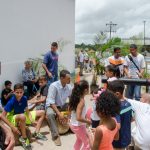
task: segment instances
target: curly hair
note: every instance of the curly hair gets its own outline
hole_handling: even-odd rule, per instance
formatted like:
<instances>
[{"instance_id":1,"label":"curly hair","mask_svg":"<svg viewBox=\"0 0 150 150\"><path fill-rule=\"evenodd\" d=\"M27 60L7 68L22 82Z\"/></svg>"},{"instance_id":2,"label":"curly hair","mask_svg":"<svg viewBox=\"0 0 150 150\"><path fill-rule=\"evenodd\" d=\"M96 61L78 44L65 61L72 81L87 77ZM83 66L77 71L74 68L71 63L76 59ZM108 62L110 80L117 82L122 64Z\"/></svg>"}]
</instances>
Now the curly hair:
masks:
<instances>
[{"instance_id":1,"label":"curly hair","mask_svg":"<svg viewBox=\"0 0 150 150\"><path fill-rule=\"evenodd\" d=\"M108 91L104 91L97 99L96 106L96 110L98 114L100 113L105 116L109 116L113 117L120 113L120 102L118 98L111 92L107 90Z\"/></svg>"},{"instance_id":2,"label":"curly hair","mask_svg":"<svg viewBox=\"0 0 150 150\"><path fill-rule=\"evenodd\" d=\"M83 80L74 84L74 89L73 87L72 93L70 97L69 106L69 110L73 110L76 111L76 109L80 101L82 96L83 96L86 89L88 90L89 89L89 85L87 81L85 80Z\"/></svg>"}]
</instances>

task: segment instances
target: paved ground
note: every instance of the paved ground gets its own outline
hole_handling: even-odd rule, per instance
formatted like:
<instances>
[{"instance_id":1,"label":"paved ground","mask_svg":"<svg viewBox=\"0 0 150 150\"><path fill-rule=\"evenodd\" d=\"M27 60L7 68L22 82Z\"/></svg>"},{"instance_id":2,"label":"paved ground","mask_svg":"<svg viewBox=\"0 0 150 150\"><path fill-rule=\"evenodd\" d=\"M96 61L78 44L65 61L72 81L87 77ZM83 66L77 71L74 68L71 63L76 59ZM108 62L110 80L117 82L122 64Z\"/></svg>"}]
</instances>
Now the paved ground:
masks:
<instances>
[{"instance_id":1,"label":"paved ground","mask_svg":"<svg viewBox=\"0 0 150 150\"><path fill-rule=\"evenodd\" d=\"M73 149L73 145L75 141L75 135L73 133L69 133L65 135L63 135L61 136L62 146L59 147L54 145L53 140L52 142L51 137L48 126L44 126L43 128L42 126L41 132L45 134L48 139L48 141L40 142L42 141L35 141L31 143L33 144L31 144L33 148L33 150L71 150ZM90 82L92 81L92 75L90 72L88 75L88 73L83 77L81 78L84 78ZM86 102L89 107L91 104L91 100L90 102L91 96L92 95L87 95L86 98L87 101ZM18 146L14 148L16 149L14 150L20 150L24 149L20 146ZM35 129L31 128L31 132L34 132L34 130Z\"/></svg>"}]
</instances>

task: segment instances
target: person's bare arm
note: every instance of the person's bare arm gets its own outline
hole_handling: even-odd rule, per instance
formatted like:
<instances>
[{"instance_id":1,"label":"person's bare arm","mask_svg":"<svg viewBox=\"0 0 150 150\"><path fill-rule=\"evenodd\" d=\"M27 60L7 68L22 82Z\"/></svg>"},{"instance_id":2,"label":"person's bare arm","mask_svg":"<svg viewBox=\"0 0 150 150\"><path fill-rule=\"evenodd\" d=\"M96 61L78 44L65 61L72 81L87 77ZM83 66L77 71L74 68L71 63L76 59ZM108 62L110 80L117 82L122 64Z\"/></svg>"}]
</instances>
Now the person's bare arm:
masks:
<instances>
[{"instance_id":1,"label":"person's bare arm","mask_svg":"<svg viewBox=\"0 0 150 150\"><path fill-rule=\"evenodd\" d=\"M13 94L13 91L9 92L11 93L5 94L4 93L4 98L7 99Z\"/></svg>"},{"instance_id":2,"label":"person's bare arm","mask_svg":"<svg viewBox=\"0 0 150 150\"><path fill-rule=\"evenodd\" d=\"M54 110L56 114L59 118L59 120L65 119L64 118L64 117L58 109L56 105L55 104L51 104L50 107Z\"/></svg>"},{"instance_id":3,"label":"person's bare arm","mask_svg":"<svg viewBox=\"0 0 150 150\"><path fill-rule=\"evenodd\" d=\"M83 108L85 104L84 105L84 100L81 100L78 105L77 108L76 112L77 116L77 120L81 122L91 124L91 121L82 117L82 114Z\"/></svg>"},{"instance_id":4,"label":"person's bare arm","mask_svg":"<svg viewBox=\"0 0 150 150\"><path fill-rule=\"evenodd\" d=\"M4 109L2 113L0 116L1 120L7 124L12 130L13 132L19 134L20 135L21 134L19 130L12 124L11 124L7 118L6 117L7 113Z\"/></svg>"},{"instance_id":5,"label":"person's bare arm","mask_svg":"<svg viewBox=\"0 0 150 150\"><path fill-rule=\"evenodd\" d=\"M6 150L12 150L13 149L15 145L15 141L14 136L10 128L7 127L4 123L5 122L0 121L0 126L3 130L5 133L6 138L5 139L5 145L7 145L7 146Z\"/></svg>"},{"instance_id":6,"label":"person's bare arm","mask_svg":"<svg viewBox=\"0 0 150 150\"><path fill-rule=\"evenodd\" d=\"M96 130L93 143L92 142L91 140L90 144L91 142L91 150L98 150L102 139L103 134L101 128L99 127L97 127Z\"/></svg>"},{"instance_id":7,"label":"person's bare arm","mask_svg":"<svg viewBox=\"0 0 150 150\"><path fill-rule=\"evenodd\" d=\"M140 78L142 78L144 74L145 69L141 69L139 75Z\"/></svg>"},{"instance_id":8,"label":"person's bare arm","mask_svg":"<svg viewBox=\"0 0 150 150\"><path fill-rule=\"evenodd\" d=\"M49 77L52 77L52 74L48 69L46 65L46 64L43 63L42 66L43 68L46 72Z\"/></svg>"},{"instance_id":9,"label":"person's bare arm","mask_svg":"<svg viewBox=\"0 0 150 150\"><path fill-rule=\"evenodd\" d=\"M39 100L36 101L36 104L38 104L42 103L46 101L47 96L41 96Z\"/></svg>"},{"instance_id":10,"label":"person's bare arm","mask_svg":"<svg viewBox=\"0 0 150 150\"><path fill-rule=\"evenodd\" d=\"M45 102L47 97L45 96L40 96L39 100L37 96L35 96L35 97L28 101L28 103L37 104L39 104Z\"/></svg>"},{"instance_id":11,"label":"person's bare arm","mask_svg":"<svg viewBox=\"0 0 150 150\"><path fill-rule=\"evenodd\" d=\"M32 124L36 123L35 122L33 119L31 114L28 108L25 109L27 115L29 118Z\"/></svg>"},{"instance_id":12,"label":"person's bare arm","mask_svg":"<svg viewBox=\"0 0 150 150\"><path fill-rule=\"evenodd\" d=\"M124 70L125 74L128 78L132 78L131 77L129 74L128 67L126 66L124 66Z\"/></svg>"}]
</instances>

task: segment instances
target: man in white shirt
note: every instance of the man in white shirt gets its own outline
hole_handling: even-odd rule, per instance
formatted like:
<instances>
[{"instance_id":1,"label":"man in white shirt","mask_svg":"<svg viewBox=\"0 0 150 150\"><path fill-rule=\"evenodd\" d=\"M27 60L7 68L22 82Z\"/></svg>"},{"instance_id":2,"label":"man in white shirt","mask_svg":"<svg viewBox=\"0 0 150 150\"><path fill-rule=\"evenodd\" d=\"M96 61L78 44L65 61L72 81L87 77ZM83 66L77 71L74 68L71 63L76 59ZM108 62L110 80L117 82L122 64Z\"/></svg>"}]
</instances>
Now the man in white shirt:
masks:
<instances>
[{"instance_id":1,"label":"man in white shirt","mask_svg":"<svg viewBox=\"0 0 150 150\"><path fill-rule=\"evenodd\" d=\"M84 55L84 67L87 73L88 72L90 71L89 60L89 56L87 52L85 52Z\"/></svg>"},{"instance_id":2,"label":"man in white shirt","mask_svg":"<svg viewBox=\"0 0 150 150\"><path fill-rule=\"evenodd\" d=\"M49 88L47 97L46 102L46 113L48 122L50 126L51 133L52 139L57 147L61 145L61 141L60 138L56 121L56 117L58 118L61 123L65 118L60 112L65 110L67 106L66 104L67 98L71 95L72 89L70 83L69 85L70 81L71 75L70 77L70 72L66 70L62 70L60 73L60 80L56 81L51 84Z\"/></svg>"},{"instance_id":3,"label":"man in white shirt","mask_svg":"<svg viewBox=\"0 0 150 150\"><path fill-rule=\"evenodd\" d=\"M80 73L79 71L80 76L83 76L83 72L84 64L84 54L82 49L81 52L79 53L79 57L80 69Z\"/></svg>"},{"instance_id":4,"label":"man in white shirt","mask_svg":"<svg viewBox=\"0 0 150 150\"><path fill-rule=\"evenodd\" d=\"M105 60L105 67L109 66L107 65L112 65L119 68L120 74L119 76L122 77L124 73L124 65L125 61L123 57L121 57L121 49L119 47L115 47L114 50L114 55L109 57L109 58Z\"/></svg>"},{"instance_id":5,"label":"man in white shirt","mask_svg":"<svg viewBox=\"0 0 150 150\"><path fill-rule=\"evenodd\" d=\"M130 47L130 53L129 55L125 57L125 73L128 78L137 79L138 79L142 78L144 71L146 65L145 64L144 56L138 53L137 50L137 46L135 44L131 44ZM128 85L127 88L127 93L126 97L132 99L135 97L136 100L140 100L141 94L141 86L140 86L133 84L132 85Z\"/></svg>"},{"instance_id":6,"label":"man in white shirt","mask_svg":"<svg viewBox=\"0 0 150 150\"><path fill-rule=\"evenodd\" d=\"M135 127L132 132L132 136L134 140L135 145L141 149L142 150L150 150L150 125L149 127L150 119L150 94L144 94L141 99L141 102L134 100L127 99L128 102L130 103L135 114Z\"/></svg>"}]
</instances>

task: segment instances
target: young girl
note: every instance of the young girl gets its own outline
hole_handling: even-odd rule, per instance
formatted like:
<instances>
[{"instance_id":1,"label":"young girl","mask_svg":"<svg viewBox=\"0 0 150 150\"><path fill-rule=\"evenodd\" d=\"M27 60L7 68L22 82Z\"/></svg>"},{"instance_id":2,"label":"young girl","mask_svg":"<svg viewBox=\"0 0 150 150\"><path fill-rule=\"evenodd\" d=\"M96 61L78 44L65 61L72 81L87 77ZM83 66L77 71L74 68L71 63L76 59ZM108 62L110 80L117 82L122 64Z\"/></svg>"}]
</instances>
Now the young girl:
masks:
<instances>
[{"instance_id":1,"label":"young girl","mask_svg":"<svg viewBox=\"0 0 150 150\"><path fill-rule=\"evenodd\" d=\"M90 141L92 149L93 150L113 150L113 148L112 143L115 138L117 138L119 127L119 123L118 125L116 121L113 117L117 115L115 114L119 114L120 110L120 104L118 99L113 93L108 91L105 91L101 93L101 95L97 98L96 109L97 113L101 119L101 124L97 127L95 132L94 141L92 141L92 136L90 137Z\"/></svg>"},{"instance_id":2,"label":"young girl","mask_svg":"<svg viewBox=\"0 0 150 150\"><path fill-rule=\"evenodd\" d=\"M88 137L87 135L86 124L91 124L91 121L87 119L86 118L86 111L85 100L84 98L87 93L88 95L89 89L89 85L87 81L83 80L78 83L75 83L74 88L72 92L72 94L70 98L69 107L70 112L71 110L71 115L70 126L72 130L76 135L76 141L74 145L74 150L80 150L82 146L82 150L89 150L90 148Z\"/></svg>"},{"instance_id":3,"label":"young girl","mask_svg":"<svg viewBox=\"0 0 150 150\"><path fill-rule=\"evenodd\" d=\"M106 81L110 82L116 80L118 79L116 78L120 75L118 75L119 73L119 69L117 67L110 65L108 65L105 70L106 77L109 79Z\"/></svg>"},{"instance_id":4,"label":"young girl","mask_svg":"<svg viewBox=\"0 0 150 150\"><path fill-rule=\"evenodd\" d=\"M97 128L95 127L99 126L100 121L100 117L98 115L96 111L96 103L97 99L102 92L104 92L104 90L102 87L101 89L97 89L92 93L93 97L93 101L92 106L93 106L93 110L91 114L92 128Z\"/></svg>"}]
</instances>

